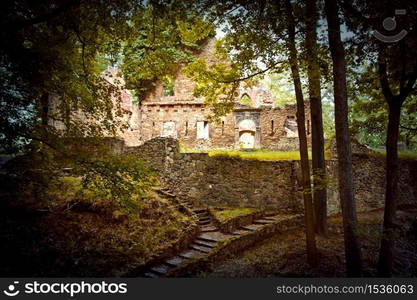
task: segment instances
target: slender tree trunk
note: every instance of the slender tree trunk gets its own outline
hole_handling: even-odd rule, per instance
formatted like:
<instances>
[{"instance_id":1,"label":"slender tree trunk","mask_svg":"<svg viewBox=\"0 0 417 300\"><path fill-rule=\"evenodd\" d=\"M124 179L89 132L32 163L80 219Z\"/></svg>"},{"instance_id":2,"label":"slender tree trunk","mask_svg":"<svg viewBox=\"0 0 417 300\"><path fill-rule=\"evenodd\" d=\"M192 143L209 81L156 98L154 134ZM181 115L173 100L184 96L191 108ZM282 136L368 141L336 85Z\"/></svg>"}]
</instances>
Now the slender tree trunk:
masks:
<instances>
[{"instance_id":1,"label":"slender tree trunk","mask_svg":"<svg viewBox=\"0 0 417 300\"><path fill-rule=\"evenodd\" d=\"M287 20L287 26L288 36L287 45L289 52L289 59L296 96L297 108L297 119L301 165L304 204L305 212L306 233L307 255L308 263L313 266L318 263L317 256L317 251L315 238L314 221L314 215L311 191L310 170L308 157L307 138L305 126L305 119L304 102L301 83L298 66L298 60L295 39L295 24L292 6L290 0L285 0L285 9Z\"/></svg>"},{"instance_id":2,"label":"slender tree trunk","mask_svg":"<svg viewBox=\"0 0 417 300\"><path fill-rule=\"evenodd\" d=\"M323 236L328 236L327 219L327 202L326 169L324 153L324 138L322 112L321 95L320 70L318 62L317 46L317 35L318 9L316 0L306 0L306 39L307 61L307 71L309 87L312 139L312 154L313 176L313 195L315 215L315 224L316 232Z\"/></svg>"},{"instance_id":3,"label":"slender tree trunk","mask_svg":"<svg viewBox=\"0 0 417 300\"><path fill-rule=\"evenodd\" d=\"M385 205L383 227L383 234L381 244L378 266L378 272L379 276L386 277L392 276L393 262L394 255L393 255L395 235L395 222L398 193L399 167L398 164L398 141L401 109L402 103L394 100L388 101L389 107L389 112L386 145L386 180Z\"/></svg>"},{"instance_id":4,"label":"slender tree trunk","mask_svg":"<svg viewBox=\"0 0 417 300\"><path fill-rule=\"evenodd\" d=\"M348 113L347 92L346 77L345 54L340 33L340 25L338 15L338 7L337 0L325 0L325 8L328 25L329 44L333 63L334 91L336 136L338 160L338 169L339 191L342 210L344 234L345 251L347 275L351 277L357 277L361 276L362 272L361 247L357 232L357 219L353 188L353 179L352 158L348 122Z\"/></svg>"}]
</instances>

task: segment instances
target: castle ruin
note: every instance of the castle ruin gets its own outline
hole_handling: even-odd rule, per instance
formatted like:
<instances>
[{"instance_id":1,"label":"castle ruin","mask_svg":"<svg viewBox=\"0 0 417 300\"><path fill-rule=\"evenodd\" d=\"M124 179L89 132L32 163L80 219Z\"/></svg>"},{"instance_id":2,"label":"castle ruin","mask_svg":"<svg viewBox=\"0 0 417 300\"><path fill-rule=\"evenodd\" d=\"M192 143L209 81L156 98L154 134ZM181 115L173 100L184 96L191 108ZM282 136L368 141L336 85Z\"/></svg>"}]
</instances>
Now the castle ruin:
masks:
<instances>
[{"instance_id":1,"label":"castle ruin","mask_svg":"<svg viewBox=\"0 0 417 300\"><path fill-rule=\"evenodd\" d=\"M221 118L219 122L208 122L208 116L211 110L204 103L204 99L193 97L193 91L195 84L190 78L186 77L180 69L174 77L172 88L168 92L163 82L158 82L155 86L139 104L134 104L130 101L124 101L125 108L131 112L129 123L130 128L121 135L127 145L132 146L140 145L155 137L171 137L177 139L184 148L204 150L213 149L249 149L258 148L283 151L298 149L298 135L296 119L296 105L287 105L283 107L274 107L274 102L271 93L267 87L261 83L249 88L242 84L239 89L239 95L234 110ZM203 57L208 61L213 59L211 53L211 45L209 42L198 56ZM306 102L306 124L307 134L309 138L311 134L308 104ZM243 100L250 101L252 105L245 105Z\"/></svg>"}]
</instances>

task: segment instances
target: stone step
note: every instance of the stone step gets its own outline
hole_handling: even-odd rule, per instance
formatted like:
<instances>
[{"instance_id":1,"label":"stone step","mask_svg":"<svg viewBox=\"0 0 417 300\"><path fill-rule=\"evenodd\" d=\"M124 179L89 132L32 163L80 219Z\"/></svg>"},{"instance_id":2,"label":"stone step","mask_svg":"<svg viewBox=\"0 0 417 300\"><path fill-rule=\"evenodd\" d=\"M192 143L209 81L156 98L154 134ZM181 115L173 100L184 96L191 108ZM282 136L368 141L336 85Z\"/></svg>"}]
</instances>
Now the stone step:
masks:
<instances>
[{"instance_id":1,"label":"stone step","mask_svg":"<svg viewBox=\"0 0 417 300\"><path fill-rule=\"evenodd\" d=\"M213 226L214 224L212 220L209 220L207 224L206 222L208 221L203 221L206 223L200 225L203 227L206 226Z\"/></svg>"},{"instance_id":2,"label":"stone step","mask_svg":"<svg viewBox=\"0 0 417 300\"><path fill-rule=\"evenodd\" d=\"M199 213L207 212L207 210L203 208L195 208L194 207L193 212L198 214Z\"/></svg>"},{"instance_id":3,"label":"stone step","mask_svg":"<svg viewBox=\"0 0 417 300\"><path fill-rule=\"evenodd\" d=\"M152 272L145 272L143 275L143 277L150 278L158 278L161 277L157 274Z\"/></svg>"},{"instance_id":4,"label":"stone step","mask_svg":"<svg viewBox=\"0 0 417 300\"><path fill-rule=\"evenodd\" d=\"M198 237L199 239L211 242L216 242L220 241L225 240L232 237L231 235L224 234L219 231L214 231L216 232L205 232L201 233Z\"/></svg>"},{"instance_id":5,"label":"stone step","mask_svg":"<svg viewBox=\"0 0 417 300\"><path fill-rule=\"evenodd\" d=\"M265 212L263 215L266 217L274 216L278 214L275 212L270 212L272 211L268 212Z\"/></svg>"},{"instance_id":6,"label":"stone step","mask_svg":"<svg viewBox=\"0 0 417 300\"><path fill-rule=\"evenodd\" d=\"M263 225L268 224L272 224L276 222L275 220L263 219L259 219L261 220L256 220L255 219L254 224L262 224L260 225L265 224Z\"/></svg>"},{"instance_id":7,"label":"stone step","mask_svg":"<svg viewBox=\"0 0 417 300\"><path fill-rule=\"evenodd\" d=\"M264 226L260 225L261 224L251 224L253 225L249 225L241 227L243 229L249 230L251 231L255 231Z\"/></svg>"},{"instance_id":8,"label":"stone step","mask_svg":"<svg viewBox=\"0 0 417 300\"><path fill-rule=\"evenodd\" d=\"M161 264L157 265L151 268L150 270L155 273L162 275L165 275L170 269L170 267L164 264Z\"/></svg>"},{"instance_id":9,"label":"stone step","mask_svg":"<svg viewBox=\"0 0 417 300\"><path fill-rule=\"evenodd\" d=\"M214 232L218 231L218 228L214 226L202 226L200 231L203 232Z\"/></svg>"},{"instance_id":10,"label":"stone step","mask_svg":"<svg viewBox=\"0 0 417 300\"><path fill-rule=\"evenodd\" d=\"M249 232L248 230L240 229L237 230L233 232L232 231L232 235L236 235L236 236L244 234Z\"/></svg>"},{"instance_id":11,"label":"stone step","mask_svg":"<svg viewBox=\"0 0 417 300\"><path fill-rule=\"evenodd\" d=\"M276 217L269 216L267 217L262 218L265 220L277 221Z\"/></svg>"},{"instance_id":12,"label":"stone step","mask_svg":"<svg viewBox=\"0 0 417 300\"><path fill-rule=\"evenodd\" d=\"M195 244L192 244L191 247L193 249L204 253L208 253L210 252L212 248L207 247Z\"/></svg>"},{"instance_id":13,"label":"stone step","mask_svg":"<svg viewBox=\"0 0 417 300\"><path fill-rule=\"evenodd\" d=\"M183 263L184 261L184 259L180 257L176 256L175 257L165 260L164 263L172 267L177 267Z\"/></svg>"},{"instance_id":14,"label":"stone step","mask_svg":"<svg viewBox=\"0 0 417 300\"><path fill-rule=\"evenodd\" d=\"M209 221L212 219L208 216L200 216L199 214L198 218L199 216L199 221Z\"/></svg>"},{"instance_id":15,"label":"stone step","mask_svg":"<svg viewBox=\"0 0 417 300\"><path fill-rule=\"evenodd\" d=\"M199 224L201 228L207 227L211 227L216 226L211 222L213 221L208 221L210 222L204 222L202 225L201 223Z\"/></svg>"},{"instance_id":16,"label":"stone step","mask_svg":"<svg viewBox=\"0 0 417 300\"><path fill-rule=\"evenodd\" d=\"M184 258L189 259L201 256L202 254L202 253L198 251L193 249L190 249L186 251L179 254L180 257Z\"/></svg>"},{"instance_id":17,"label":"stone step","mask_svg":"<svg viewBox=\"0 0 417 300\"><path fill-rule=\"evenodd\" d=\"M199 220L198 223L200 225L207 225L211 223L211 220L205 220L203 221Z\"/></svg>"},{"instance_id":18,"label":"stone step","mask_svg":"<svg viewBox=\"0 0 417 300\"><path fill-rule=\"evenodd\" d=\"M217 245L216 244L215 242L210 242L202 240L198 238L194 241L195 244L200 245L211 248L213 248Z\"/></svg>"}]
</instances>

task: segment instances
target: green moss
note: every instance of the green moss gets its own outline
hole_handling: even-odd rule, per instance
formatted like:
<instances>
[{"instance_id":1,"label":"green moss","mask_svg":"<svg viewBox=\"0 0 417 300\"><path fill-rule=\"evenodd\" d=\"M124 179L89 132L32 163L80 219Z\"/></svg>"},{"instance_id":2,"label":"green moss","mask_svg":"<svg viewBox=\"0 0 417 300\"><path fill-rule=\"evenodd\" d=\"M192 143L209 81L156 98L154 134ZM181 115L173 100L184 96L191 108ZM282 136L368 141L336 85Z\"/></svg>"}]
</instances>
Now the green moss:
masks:
<instances>
[{"instance_id":1,"label":"green moss","mask_svg":"<svg viewBox=\"0 0 417 300\"><path fill-rule=\"evenodd\" d=\"M252 208L225 208L221 207L223 208L211 208L210 211L217 220L221 223L223 223L234 218L252 213L256 211L256 209Z\"/></svg>"}]
</instances>

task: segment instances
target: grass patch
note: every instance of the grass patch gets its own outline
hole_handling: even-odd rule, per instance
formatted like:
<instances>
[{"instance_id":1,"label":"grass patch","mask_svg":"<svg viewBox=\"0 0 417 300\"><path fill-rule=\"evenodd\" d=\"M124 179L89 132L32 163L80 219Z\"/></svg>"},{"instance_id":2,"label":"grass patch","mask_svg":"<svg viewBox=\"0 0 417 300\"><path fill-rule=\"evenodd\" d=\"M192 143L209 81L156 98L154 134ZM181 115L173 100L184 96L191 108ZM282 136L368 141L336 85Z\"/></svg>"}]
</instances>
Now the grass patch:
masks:
<instances>
[{"instance_id":1,"label":"grass patch","mask_svg":"<svg viewBox=\"0 0 417 300\"><path fill-rule=\"evenodd\" d=\"M415 151L398 151L398 156L400 159L413 160L417 160L417 152ZM371 154L373 154L378 157L386 157L386 152L385 150L377 149L372 149L375 151Z\"/></svg>"},{"instance_id":2,"label":"grass patch","mask_svg":"<svg viewBox=\"0 0 417 300\"><path fill-rule=\"evenodd\" d=\"M300 155L299 151L274 151L258 150L250 151L228 150L216 150L209 152L209 156L216 157L214 156L233 157L237 157L242 159L257 160L277 161L282 160L300 160ZM309 159L311 159L311 151L309 151Z\"/></svg>"},{"instance_id":3,"label":"grass patch","mask_svg":"<svg viewBox=\"0 0 417 300\"><path fill-rule=\"evenodd\" d=\"M290 151L274 151L259 149L250 150L246 151L242 150L229 150L223 149L207 151L200 150L194 149L187 149L183 147L180 147L180 152L185 153L207 153L211 157L233 157L250 160L278 161L283 160L300 160L300 154L298 150ZM310 159L312 158L310 149L308 153Z\"/></svg>"},{"instance_id":4,"label":"grass patch","mask_svg":"<svg viewBox=\"0 0 417 300\"><path fill-rule=\"evenodd\" d=\"M239 216L246 215L252 213L256 211L256 209L252 208L231 208L219 207L217 208L211 208L210 211L217 220L221 223L223 223Z\"/></svg>"}]
</instances>

